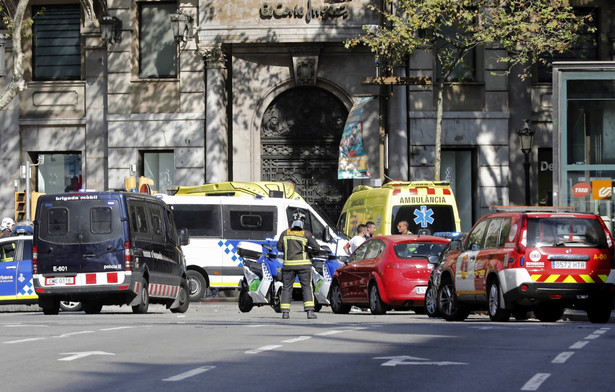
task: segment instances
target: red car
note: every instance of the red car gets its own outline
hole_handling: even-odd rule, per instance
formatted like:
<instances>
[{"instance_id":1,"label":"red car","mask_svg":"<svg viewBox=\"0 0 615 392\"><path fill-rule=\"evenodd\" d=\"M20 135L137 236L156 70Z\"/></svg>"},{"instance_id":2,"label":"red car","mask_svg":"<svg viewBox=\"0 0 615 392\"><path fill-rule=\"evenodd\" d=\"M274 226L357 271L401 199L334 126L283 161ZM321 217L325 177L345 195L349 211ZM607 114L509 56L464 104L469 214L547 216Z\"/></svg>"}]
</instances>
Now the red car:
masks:
<instances>
[{"instance_id":1,"label":"red car","mask_svg":"<svg viewBox=\"0 0 615 392\"><path fill-rule=\"evenodd\" d=\"M413 310L419 313L425 313L425 294L430 273L434 263L450 239L440 237L419 235L389 235L372 237L356 249L345 264L337 269L333 277L330 292L330 301L333 312L339 314L348 313L352 306L369 307L372 314L385 314L387 310Z\"/></svg>"}]
</instances>

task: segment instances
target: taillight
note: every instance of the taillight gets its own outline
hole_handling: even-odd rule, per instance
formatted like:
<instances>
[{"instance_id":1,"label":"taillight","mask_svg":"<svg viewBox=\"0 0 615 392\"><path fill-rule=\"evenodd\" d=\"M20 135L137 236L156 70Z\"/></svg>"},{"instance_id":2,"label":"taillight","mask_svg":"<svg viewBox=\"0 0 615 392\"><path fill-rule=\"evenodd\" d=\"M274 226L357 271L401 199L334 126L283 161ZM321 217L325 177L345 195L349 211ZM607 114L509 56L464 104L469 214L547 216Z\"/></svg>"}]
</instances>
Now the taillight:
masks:
<instances>
[{"instance_id":1,"label":"taillight","mask_svg":"<svg viewBox=\"0 0 615 392\"><path fill-rule=\"evenodd\" d=\"M38 247L34 246L32 248L32 272L33 274L37 274L38 272L38 255L37 248Z\"/></svg>"},{"instance_id":2,"label":"taillight","mask_svg":"<svg viewBox=\"0 0 615 392\"><path fill-rule=\"evenodd\" d=\"M134 261L132 253L130 248L130 244L127 240L127 242L125 242L125 248L124 252L125 258L125 270L128 271L132 270L134 267Z\"/></svg>"}]
</instances>

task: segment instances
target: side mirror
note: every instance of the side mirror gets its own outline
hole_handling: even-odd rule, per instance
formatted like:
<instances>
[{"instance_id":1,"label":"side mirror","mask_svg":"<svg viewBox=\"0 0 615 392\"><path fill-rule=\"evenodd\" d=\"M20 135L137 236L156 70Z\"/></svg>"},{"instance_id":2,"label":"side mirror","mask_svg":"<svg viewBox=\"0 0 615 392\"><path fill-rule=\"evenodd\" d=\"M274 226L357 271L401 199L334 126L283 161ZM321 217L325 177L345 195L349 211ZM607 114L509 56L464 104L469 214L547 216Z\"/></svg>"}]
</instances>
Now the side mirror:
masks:
<instances>
[{"instance_id":1,"label":"side mirror","mask_svg":"<svg viewBox=\"0 0 615 392\"><path fill-rule=\"evenodd\" d=\"M322 241L328 243L330 243L332 239L330 231L330 229L327 225L324 230L323 232Z\"/></svg>"},{"instance_id":2,"label":"side mirror","mask_svg":"<svg viewBox=\"0 0 615 392\"><path fill-rule=\"evenodd\" d=\"M179 230L178 243L179 241L180 246L184 246L189 244L190 242L190 240L188 230L187 228L183 228Z\"/></svg>"},{"instance_id":3,"label":"side mirror","mask_svg":"<svg viewBox=\"0 0 615 392\"><path fill-rule=\"evenodd\" d=\"M439 257L440 256L432 255L428 257L428 262L431 264L438 264L439 258Z\"/></svg>"},{"instance_id":4,"label":"side mirror","mask_svg":"<svg viewBox=\"0 0 615 392\"><path fill-rule=\"evenodd\" d=\"M474 251L478 251L480 250L480 246L481 245L475 243L471 244L471 250Z\"/></svg>"}]
</instances>

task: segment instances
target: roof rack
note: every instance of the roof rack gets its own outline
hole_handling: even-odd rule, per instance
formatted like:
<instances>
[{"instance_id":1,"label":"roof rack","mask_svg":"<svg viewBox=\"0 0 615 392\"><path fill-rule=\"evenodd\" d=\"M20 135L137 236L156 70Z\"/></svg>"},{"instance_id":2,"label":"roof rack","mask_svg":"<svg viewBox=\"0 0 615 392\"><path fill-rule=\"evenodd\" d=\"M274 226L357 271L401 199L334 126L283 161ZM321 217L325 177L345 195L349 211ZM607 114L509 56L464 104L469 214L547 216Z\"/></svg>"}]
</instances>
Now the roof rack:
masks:
<instances>
[{"instance_id":1,"label":"roof rack","mask_svg":"<svg viewBox=\"0 0 615 392\"><path fill-rule=\"evenodd\" d=\"M489 209L499 212L576 212L576 207L572 206L560 206L562 207L554 206L490 206Z\"/></svg>"}]
</instances>

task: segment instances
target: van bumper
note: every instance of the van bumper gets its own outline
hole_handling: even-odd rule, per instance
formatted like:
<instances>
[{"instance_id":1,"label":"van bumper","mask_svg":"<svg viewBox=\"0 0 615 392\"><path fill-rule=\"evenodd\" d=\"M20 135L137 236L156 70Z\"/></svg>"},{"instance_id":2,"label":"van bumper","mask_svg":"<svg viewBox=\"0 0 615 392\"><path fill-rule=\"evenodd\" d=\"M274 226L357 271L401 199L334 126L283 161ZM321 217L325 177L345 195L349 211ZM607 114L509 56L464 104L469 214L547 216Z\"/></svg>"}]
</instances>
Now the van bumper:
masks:
<instances>
[{"instance_id":1,"label":"van bumper","mask_svg":"<svg viewBox=\"0 0 615 392\"><path fill-rule=\"evenodd\" d=\"M563 306L582 305L592 299L613 296L613 290L615 286L610 284L598 283L587 283L583 284L567 283L525 283L504 294L504 299L506 304L516 304L524 306L534 305L545 302L560 302Z\"/></svg>"}]
</instances>

